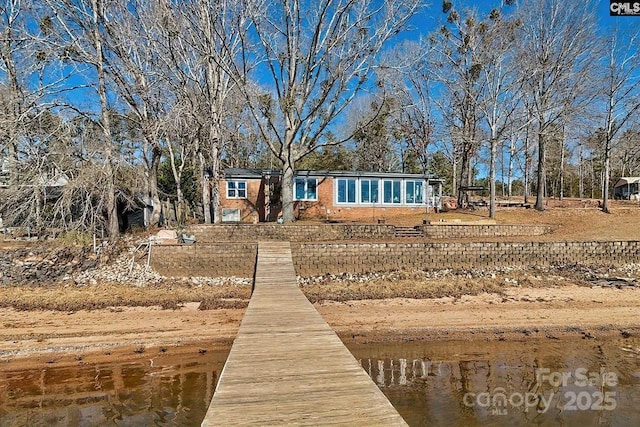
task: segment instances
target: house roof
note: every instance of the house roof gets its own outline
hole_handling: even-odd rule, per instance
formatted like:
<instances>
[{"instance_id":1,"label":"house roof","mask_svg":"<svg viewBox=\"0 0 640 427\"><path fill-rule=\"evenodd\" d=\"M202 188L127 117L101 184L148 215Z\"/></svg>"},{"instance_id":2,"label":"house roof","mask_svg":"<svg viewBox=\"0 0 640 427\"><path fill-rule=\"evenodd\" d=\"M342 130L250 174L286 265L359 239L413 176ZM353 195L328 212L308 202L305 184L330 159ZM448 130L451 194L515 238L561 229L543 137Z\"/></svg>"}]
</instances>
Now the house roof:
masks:
<instances>
[{"instance_id":1,"label":"house roof","mask_svg":"<svg viewBox=\"0 0 640 427\"><path fill-rule=\"evenodd\" d=\"M620 187L632 184L636 184L640 183L640 177L622 177L615 183L614 188Z\"/></svg>"},{"instance_id":2,"label":"house roof","mask_svg":"<svg viewBox=\"0 0 640 427\"><path fill-rule=\"evenodd\" d=\"M391 172L378 172L356 171L334 171L322 170L318 171L300 170L296 172L296 176L315 177L344 177L367 178L401 178L428 179L432 181L444 181L440 179L426 174L415 174Z\"/></svg>"},{"instance_id":3,"label":"house roof","mask_svg":"<svg viewBox=\"0 0 640 427\"><path fill-rule=\"evenodd\" d=\"M224 170L224 176L227 178L236 179L240 178L249 179L260 179L264 176L269 175L274 176L278 176L281 174L281 170L271 169L243 168L228 168Z\"/></svg>"},{"instance_id":4,"label":"house roof","mask_svg":"<svg viewBox=\"0 0 640 427\"><path fill-rule=\"evenodd\" d=\"M299 170L295 172L295 177L312 177L316 178L339 177L369 178L422 179L427 179L433 182L444 182L444 180L433 176L422 174L414 174L390 172L389 173L383 172L349 171L339 171L321 170L317 171L305 170ZM279 170L273 169L227 168L224 172L226 178L237 179L237 178L252 179L261 179L264 175L279 176L283 173Z\"/></svg>"}]
</instances>

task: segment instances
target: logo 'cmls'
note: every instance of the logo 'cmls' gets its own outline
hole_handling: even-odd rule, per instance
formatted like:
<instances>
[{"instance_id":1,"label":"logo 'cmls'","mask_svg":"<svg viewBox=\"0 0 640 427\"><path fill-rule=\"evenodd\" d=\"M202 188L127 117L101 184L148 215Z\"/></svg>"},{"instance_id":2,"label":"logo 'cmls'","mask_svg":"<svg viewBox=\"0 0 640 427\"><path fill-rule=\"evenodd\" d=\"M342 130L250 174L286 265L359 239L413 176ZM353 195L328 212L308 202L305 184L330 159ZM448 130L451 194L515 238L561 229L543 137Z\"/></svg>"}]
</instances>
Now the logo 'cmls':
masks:
<instances>
[{"instance_id":1,"label":"logo 'cmls'","mask_svg":"<svg viewBox=\"0 0 640 427\"><path fill-rule=\"evenodd\" d=\"M640 2L625 1L614 1L610 0L610 16L640 16Z\"/></svg>"}]
</instances>

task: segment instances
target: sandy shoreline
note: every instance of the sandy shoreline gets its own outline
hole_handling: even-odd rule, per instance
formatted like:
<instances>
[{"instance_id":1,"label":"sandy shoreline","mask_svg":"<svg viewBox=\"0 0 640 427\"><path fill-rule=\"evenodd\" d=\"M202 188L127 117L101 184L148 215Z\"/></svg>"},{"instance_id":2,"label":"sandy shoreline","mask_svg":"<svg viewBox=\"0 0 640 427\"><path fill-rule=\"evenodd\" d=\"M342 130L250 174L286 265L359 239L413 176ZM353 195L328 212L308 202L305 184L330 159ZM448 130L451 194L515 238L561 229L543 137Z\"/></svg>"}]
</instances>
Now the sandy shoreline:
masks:
<instances>
[{"instance_id":1,"label":"sandy shoreline","mask_svg":"<svg viewBox=\"0 0 640 427\"><path fill-rule=\"evenodd\" d=\"M514 340L580 338L589 339L610 336L640 336L640 288L566 286L541 288L515 287L506 289L502 294L483 294L458 298L369 300L315 303L316 308L346 343L419 340ZM198 303L190 303L176 310L153 307L123 307L77 312L0 310L0 370L24 369L29 367L146 358L159 354L188 354L229 348L240 324L245 309L198 310Z\"/></svg>"}]
</instances>

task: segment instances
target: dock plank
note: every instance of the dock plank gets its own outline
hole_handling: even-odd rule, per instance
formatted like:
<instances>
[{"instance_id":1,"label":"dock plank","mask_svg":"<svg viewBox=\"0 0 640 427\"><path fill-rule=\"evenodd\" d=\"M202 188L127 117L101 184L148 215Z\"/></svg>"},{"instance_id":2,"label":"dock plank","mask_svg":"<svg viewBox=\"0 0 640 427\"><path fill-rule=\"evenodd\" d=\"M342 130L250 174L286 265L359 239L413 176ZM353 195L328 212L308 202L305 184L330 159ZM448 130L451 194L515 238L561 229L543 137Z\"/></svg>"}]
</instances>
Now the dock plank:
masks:
<instances>
[{"instance_id":1,"label":"dock plank","mask_svg":"<svg viewBox=\"0 0 640 427\"><path fill-rule=\"evenodd\" d=\"M202 425L207 426L278 425L407 426L405 422L333 331L298 288L288 242L259 242L254 291Z\"/></svg>"}]
</instances>

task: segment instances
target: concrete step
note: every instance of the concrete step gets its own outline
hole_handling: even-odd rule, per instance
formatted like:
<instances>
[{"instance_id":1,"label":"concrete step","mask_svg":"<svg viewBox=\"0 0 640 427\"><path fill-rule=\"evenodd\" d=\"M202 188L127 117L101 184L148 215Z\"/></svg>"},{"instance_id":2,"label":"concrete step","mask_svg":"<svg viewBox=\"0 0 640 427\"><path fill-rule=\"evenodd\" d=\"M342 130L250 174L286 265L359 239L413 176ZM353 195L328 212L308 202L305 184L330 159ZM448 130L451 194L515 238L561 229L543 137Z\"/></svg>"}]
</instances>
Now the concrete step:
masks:
<instances>
[{"instance_id":1,"label":"concrete step","mask_svg":"<svg viewBox=\"0 0 640 427\"><path fill-rule=\"evenodd\" d=\"M424 233L423 233L422 229L418 228L405 226L395 227L395 238L415 238L424 237Z\"/></svg>"}]
</instances>

